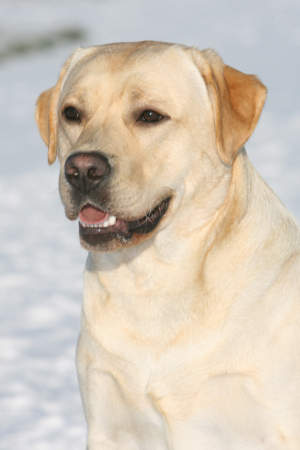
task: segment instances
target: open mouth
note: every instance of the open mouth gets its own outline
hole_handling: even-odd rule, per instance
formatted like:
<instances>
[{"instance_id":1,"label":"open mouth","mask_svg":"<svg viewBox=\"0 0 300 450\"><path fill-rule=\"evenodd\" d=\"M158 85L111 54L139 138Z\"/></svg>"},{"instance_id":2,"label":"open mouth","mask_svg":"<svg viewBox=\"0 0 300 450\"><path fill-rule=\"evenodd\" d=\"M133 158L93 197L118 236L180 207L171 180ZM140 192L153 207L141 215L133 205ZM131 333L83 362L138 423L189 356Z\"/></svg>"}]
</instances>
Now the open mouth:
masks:
<instances>
[{"instance_id":1,"label":"open mouth","mask_svg":"<svg viewBox=\"0 0 300 450\"><path fill-rule=\"evenodd\" d=\"M110 233L116 234L126 239L130 239L133 233L147 235L155 229L166 212L168 208L171 196L165 199L146 215L138 220L126 221L110 214L91 205L85 205L81 210L79 214L79 222L80 234L83 236L100 235L106 235Z\"/></svg>"}]
</instances>

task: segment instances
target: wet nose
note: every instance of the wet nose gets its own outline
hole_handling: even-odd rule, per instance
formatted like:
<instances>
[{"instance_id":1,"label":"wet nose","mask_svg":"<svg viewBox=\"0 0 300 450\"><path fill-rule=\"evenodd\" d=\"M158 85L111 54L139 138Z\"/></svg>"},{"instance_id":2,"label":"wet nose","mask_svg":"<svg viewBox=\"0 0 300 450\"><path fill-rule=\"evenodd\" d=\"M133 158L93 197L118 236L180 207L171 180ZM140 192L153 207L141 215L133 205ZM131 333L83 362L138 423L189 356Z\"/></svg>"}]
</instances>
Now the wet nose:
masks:
<instances>
[{"instance_id":1,"label":"wet nose","mask_svg":"<svg viewBox=\"0 0 300 450\"><path fill-rule=\"evenodd\" d=\"M103 179L105 175L109 172L110 166L106 157L97 152L89 152L91 153L79 152L68 157L65 163L65 176L67 180L72 186L86 194L91 190L95 189Z\"/></svg>"}]
</instances>

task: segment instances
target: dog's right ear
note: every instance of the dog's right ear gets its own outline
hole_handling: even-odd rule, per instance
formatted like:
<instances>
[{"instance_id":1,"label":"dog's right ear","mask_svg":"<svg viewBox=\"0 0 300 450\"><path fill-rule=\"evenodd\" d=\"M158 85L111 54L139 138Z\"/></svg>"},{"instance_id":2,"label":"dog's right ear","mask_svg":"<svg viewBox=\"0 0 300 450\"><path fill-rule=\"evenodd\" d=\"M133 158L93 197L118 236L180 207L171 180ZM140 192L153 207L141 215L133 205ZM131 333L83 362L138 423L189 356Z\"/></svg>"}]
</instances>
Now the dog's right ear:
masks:
<instances>
[{"instance_id":1,"label":"dog's right ear","mask_svg":"<svg viewBox=\"0 0 300 450\"><path fill-rule=\"evenodd\" d=\"M54 163L57 155L57 130L59 97L63 86L64 81L75 64L85 56L92 52L93 48L86 49L78 48L69 58L64 65L59 77L57 84L53 87L43 92L40 95L36 103L35 118L39 131L43 140L48 147L48 162L50 165Z\"/></svg>"},{"instance_id":2,"label":"dog's right ear","mask_svg":"<svg viewBox=\"0 0 300 450\"><path fill-rule=\"evenodd\" d=\"M57 155L57 111L59 96L61 91L62 83L64 79L67 68L67 62L63 67L57 85L43 92L38 98L35 111L35 119L40 133L43 140L48 147L48 162L50 165L54 163Z\"/></svg>"}]
</instances>

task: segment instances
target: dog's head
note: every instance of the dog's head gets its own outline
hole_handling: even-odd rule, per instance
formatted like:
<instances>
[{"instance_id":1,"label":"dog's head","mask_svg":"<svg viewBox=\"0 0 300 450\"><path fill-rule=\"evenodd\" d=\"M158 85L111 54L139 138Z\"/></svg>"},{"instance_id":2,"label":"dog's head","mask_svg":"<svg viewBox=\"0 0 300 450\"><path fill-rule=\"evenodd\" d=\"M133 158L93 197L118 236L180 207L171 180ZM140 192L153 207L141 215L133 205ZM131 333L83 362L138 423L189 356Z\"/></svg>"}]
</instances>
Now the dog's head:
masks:
<instances>
[{"instance_id":1,"label":"dog's head","mask_svg":"<svg viewBox=\"0 0 300 450\"><path fill-rule=\"evenodd\" d=\"M51 165L58 155L61 164L60 191L67 217L72 220L79 218L79 226L82 245L89 250L110 251L134 245L151 238L160 230L166 227L174 217L182 215L183 206L199 195L204 199L232 164L238 151L253 132L265 100L266 89L255 76L246 75L223 64L222 60L211 50L201 52L194 48L155 42L141 42L100 46L76 50L64 66L56 86L42 93L37 101L36 118L41 135L48 147L48 160ZM186 207L187 214L193 213Z\"/></svg>"}]
</instances>

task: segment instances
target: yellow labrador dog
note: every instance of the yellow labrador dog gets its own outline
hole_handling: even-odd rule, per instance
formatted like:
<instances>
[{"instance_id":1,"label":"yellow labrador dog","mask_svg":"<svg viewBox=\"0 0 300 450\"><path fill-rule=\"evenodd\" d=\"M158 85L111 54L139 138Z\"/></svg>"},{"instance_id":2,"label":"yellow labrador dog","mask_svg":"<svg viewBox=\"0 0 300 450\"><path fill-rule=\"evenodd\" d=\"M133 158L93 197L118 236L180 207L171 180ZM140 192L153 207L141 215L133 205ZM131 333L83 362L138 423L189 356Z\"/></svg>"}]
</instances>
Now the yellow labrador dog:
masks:
<instances>
[{"instance_id":1,"label":"yellow labrador dog","mask_svg":"<svg viewBox=\"0 0 300 450\"><path fill-rule=\"evenodd\" d=\"M300 450L300 233L296 222L251 165L243 147L257 124L266 96L266 88L255 76L244 74L224 64L214 51L156 42L108 44L76 50L64 66L56 86L42 93L37 101L36 118L41 135L49 149L49 164L54 163L57 153L61 165L60 192L68 219L79 220L80 243L89 251L85 272L81 332L78 345L77 362L80 386L88 428L88 450Z\"/></svg>"}]
</instances>

